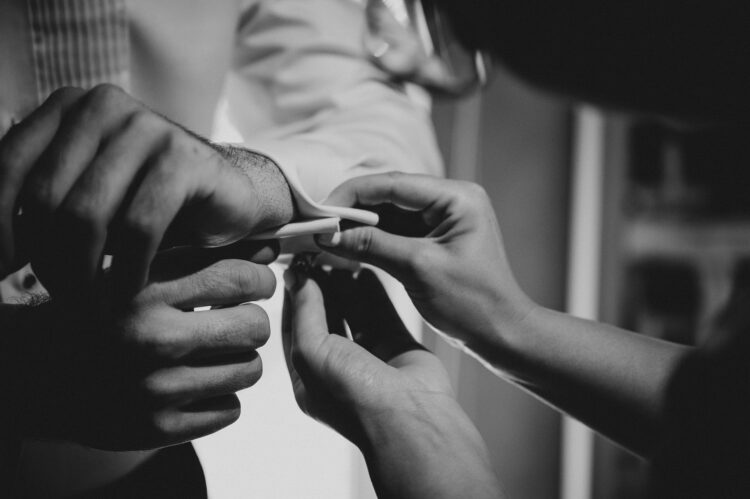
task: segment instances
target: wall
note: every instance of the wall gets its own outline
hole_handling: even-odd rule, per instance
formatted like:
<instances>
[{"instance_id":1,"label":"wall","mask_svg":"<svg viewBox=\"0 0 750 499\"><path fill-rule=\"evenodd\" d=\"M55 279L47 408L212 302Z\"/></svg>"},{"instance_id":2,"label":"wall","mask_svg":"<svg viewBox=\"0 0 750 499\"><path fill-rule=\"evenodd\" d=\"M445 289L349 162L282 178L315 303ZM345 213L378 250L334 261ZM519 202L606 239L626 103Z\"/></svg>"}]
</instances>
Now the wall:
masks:
<instances>
[{"instance_id":1,"label":"wall","mask_svg":"<svg viewBox=\"0 0 750 499\"><path fill-rule=\"evenodd\" d=\"M566 257L570 130L570 109L565 103L538 93L499 69L491 84L478 100L469 100L458 104L438 103L435 107L435 121L451 177L479 180L489 192L499 217L512 267L520 284L533 299L546 306L562 309L564 302ZM461 403L478 426L488 444L496 470L511 497L541 499L558 497L559 479L559 443L560 419L557 413L526 393L489 373L472 359L449 349L438 339L433 337L427 339L452 371Z\"/></svg>"}]
</instances>

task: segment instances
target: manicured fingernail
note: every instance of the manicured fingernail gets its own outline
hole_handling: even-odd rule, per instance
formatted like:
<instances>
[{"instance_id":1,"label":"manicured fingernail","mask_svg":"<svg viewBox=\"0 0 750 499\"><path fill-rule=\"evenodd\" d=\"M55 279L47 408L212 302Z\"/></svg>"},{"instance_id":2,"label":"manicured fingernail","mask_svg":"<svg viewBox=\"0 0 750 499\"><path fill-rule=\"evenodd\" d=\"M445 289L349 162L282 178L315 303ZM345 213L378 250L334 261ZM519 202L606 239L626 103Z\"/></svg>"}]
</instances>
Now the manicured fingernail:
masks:
<instances>
[{"instance_id":1,"label":"manicured fingernail","mask_svg":"<svg viewBox=\"0 0 750 499\"><path fill-rule=\"evenodd\" d=\"M284 274L285 285L287 290L293 293L299 290L305 283L308 277L312 263L308 254L301 254L296 256L295 256L288 270Z\"/></svg>"},{"instance_id":2,"label":"manicured fingernail","mask_svg":"<svg viewBox=\"0 0 750 499\"><path fill-rule=\"evenodd\" d=\"M336 232L334 233L320 234L315 237L316 242L320 245L326 247L335 247L339 245L341 241L341 232Z\"/></svg>"}]
</instances>

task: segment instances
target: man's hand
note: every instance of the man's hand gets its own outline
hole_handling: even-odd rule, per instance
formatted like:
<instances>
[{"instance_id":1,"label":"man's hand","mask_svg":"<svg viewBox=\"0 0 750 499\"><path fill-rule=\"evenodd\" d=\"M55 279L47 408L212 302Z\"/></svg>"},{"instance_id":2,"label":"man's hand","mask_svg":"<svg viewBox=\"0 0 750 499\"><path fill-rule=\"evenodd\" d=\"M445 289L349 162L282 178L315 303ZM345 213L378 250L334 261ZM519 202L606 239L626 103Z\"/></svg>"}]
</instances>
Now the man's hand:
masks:
<instances>
[{"instance_id":1,"label":"man's hand","mask_svg":"<svg viewBox=\"0 0 750 499\"><path fill-rule=\"evenodd\" d=\"M235 154L229 149L215 146L153 112L117 87L103 84L89 91L71 88L62 88L0 140L0 277L8 274L30 259L43 284L60 284L59 294L87 288L100 274L105 245L114 256L113 277L123 295L131 297L146 284L149 266L160 245L222 246L239 240L250 233L287 222L293 215L291 195L283 177L275 166L261 161L258 168L243 163L251 153ZM49 248L57 249L51 259Z\"/></svg>"},{"instance_id":2,"label":"man's hand","mask_svg":"<svg viewBox=\"0 0 750 499\"><path fill-rule=\"evenodd\" d=\"M331 194L327 202L332 205L373 207L393 205L401 209L393 217L394 230L384 218L383 228L359 227L316 239L322 248L336 255L369 263L382 268L401 281L420 312L432 325L470 348L496 337L497 327L522 320L533 306L517 285L507 261L498 224L488 196L479 185L427 176L392 173L359 177L344 183Z\"/></svg>"},{"instance_id":3,"label":"man's hand","mask_svg":"<svg viewBox=\"0 0 750 499\"><path fill-rule=\"evenodd\" d=\"M3 362L13 365L16 403L11 405L18 411L20 431L27 437L73 440L96 448L122 450L153 448L185 442L214 432L234 422L240 415L240 405L235 393L256 383L262 372L261 360L256 351L269 338L269 323L265 312L256 305L239 303L270 297L275 287L275 278L267 266L239 260L223 260L210 264L191 257L187 268L171 259L164 265L155 263L152 281L126 305L102 304L99 309L59 309L53 301L34 307L23 307L25 331L19 332L16 345L11 345L13 357ZM193 307L223 307L194 313Z\"/></svg>"},{"instance_id":4,"label":"man's hand","mask_svg":"<svg viewBox=\"0 0 750 499\"><path fill-rule=\"evenodd\" d=\"M328 277L321 271L315 271L314 281L298 264L285 274L288 290L283 333L285 352L296 399L303 411L333 428L360 448L365 456L373 483L380 497L411 498L498 497L502 493L490 466L486 448L476 429L455 400L446 372L436 357L427 351L412 338L399 318L374 274L365 270L355 279L343 271L335 271ZM349 325L354 341L346 339L343 320Z\"/></svg>"}]
</instances>

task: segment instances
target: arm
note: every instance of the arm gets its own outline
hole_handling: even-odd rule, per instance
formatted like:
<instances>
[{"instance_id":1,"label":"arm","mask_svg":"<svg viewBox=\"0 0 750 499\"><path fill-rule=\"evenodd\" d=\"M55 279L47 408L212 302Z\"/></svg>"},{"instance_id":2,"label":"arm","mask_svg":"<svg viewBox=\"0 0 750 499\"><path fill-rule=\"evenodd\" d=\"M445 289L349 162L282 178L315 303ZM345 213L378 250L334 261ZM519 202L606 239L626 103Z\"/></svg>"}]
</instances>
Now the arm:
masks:
<instances>
[{"instance_id":1,"label":"arm","mask_svg":"<svg viewBox=\"0 0 750 499\"><path fill-rule=\"evenodd\" d=\"M374 172L396 170L422 173L441 174L442 164L435 141L428 108L415 97L421 91L391 82L387 75L370 63L364 47L365 17L363 5L351 0L275 0L254 2L243 19L239 32L234 71L228 82L229 113L232 121L244 138L246 146L268 155L286 170L294 170L313 200L321 200L336 186L348 178Z\"/></svg>"},{"instance_id":2,"label":"arm","mask_svg":"<svg viewBox=\"0 0 750 499\"><path fill-rule=\"evenodd\" d=\"M495 321L494 342L469 346L473 353L495 372L517 383L550 404L581 421L607 437L641 456L650 456L657 439L663 432L667 387L677 367L690 349L604 324L585 320L542 307L535 307L522 322L506 327L501 317Z\"/></svg>"},{"instance_id":3,"label":"arm","mask_svg":"<svg viewBox=\"0 0 750 499\"><path fill-rule=\"evenodd\" d=\"M329 202L343 205L361 204L375 206L390 202L417 213L408 232L424 234L424 238L402 237L377 228L355 228L317 241L321 247L340 256L357 259L381 267L403 282L420 313L435 327L481 360L493 371L519 384L549 403L590 425L596 430L637 453L648 455L662 426L666 386L677 364L687 351L681 347L605 325L583 320L537 306L523 292L516 283L504 252L502 239L490 201L485 192L477 185L422 176L391 174L362 177L349 181L333 192Z\"/></svg>"}]
</instances>

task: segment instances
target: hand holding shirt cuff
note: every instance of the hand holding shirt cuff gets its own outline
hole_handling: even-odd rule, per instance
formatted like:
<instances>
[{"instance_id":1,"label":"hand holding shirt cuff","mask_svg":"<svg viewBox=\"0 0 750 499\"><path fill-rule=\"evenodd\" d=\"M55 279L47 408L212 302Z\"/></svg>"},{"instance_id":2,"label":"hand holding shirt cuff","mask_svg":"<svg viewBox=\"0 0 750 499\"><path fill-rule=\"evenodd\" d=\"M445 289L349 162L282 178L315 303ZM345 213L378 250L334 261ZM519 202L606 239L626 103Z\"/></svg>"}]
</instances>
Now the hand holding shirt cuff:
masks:
<instances>
[{"instance_id":1,"label":"hand holding shirt cuff","mask_svg":"<svg viewBox=\"0 0 750 499\"><path fill-rule=\"evenodd\" d=\"M355 208L328 206L315 202L305 191L298 177L294 159L280 150L279 143L265 144L254 144L249 150L267 157L274 162L285 177L291 192L297 205L299 220L271 230L249 236L248 239L279 239L319 233L331 233L339 230L339 223L343 220L365 225L376 225L379 220L378 215L372 212ZM248 148L246 144L240 147Z\"/></svg>"}]
</instances>

